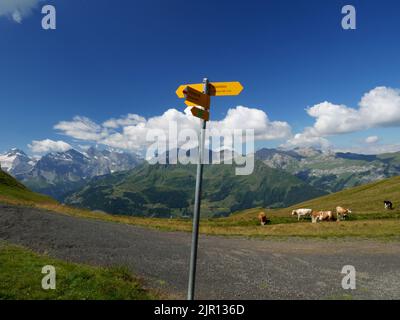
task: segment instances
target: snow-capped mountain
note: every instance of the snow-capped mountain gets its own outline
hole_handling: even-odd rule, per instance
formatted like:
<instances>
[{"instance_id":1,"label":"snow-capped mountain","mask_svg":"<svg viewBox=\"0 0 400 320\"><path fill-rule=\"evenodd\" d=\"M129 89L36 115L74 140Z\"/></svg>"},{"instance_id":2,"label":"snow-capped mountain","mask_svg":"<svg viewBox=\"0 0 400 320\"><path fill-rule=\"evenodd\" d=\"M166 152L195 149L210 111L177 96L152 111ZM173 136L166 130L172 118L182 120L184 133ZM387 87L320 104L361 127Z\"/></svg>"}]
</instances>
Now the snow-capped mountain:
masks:
<instances>
[{"instance_id":1,"label":"snow-capped mountain","mask_svg":"<svg viewBox=\"0 0 400 320\"><path fill-rule=\"evenodd\" d=\"M83 154L90 159L90 165L89 176L96 176L108 174L121 171L129 170L135 167L142 162L141 158L134 154L114 151L104 150L99 150L95 148L90 148Z\"/></svg>"},{"instance_id":2,"label":"snow-capped mountain","mask_svg":"<svg viewBox=\"0 0 400 320\"><path fill-rule=\"evenodd\" d=\"M35 159L26 155L22 150L14 149L0 155L1 168L15 177L34 191L46 194L62 201L72 193L86 185L92 178L133 169L144 161L139 156L129 153L91 148L83 152L72 149L65 152L56 152L45 155L39 159ZM282 170L321 190L328 192L335 192L343 189L394 176L400 174L400 153L373 155L368 155L345 153L324 152L310 148L299 148L294 150L272 149L261 149L256 152L255 157L269 167ZM176 152L167 152L166 157L167 163L175 163ZM209 151L210 158L214 160L222 159L225 155ZM191 150L190 156L197 160L196 150Z\"/></svg>"},{"instance_id":3,"label":"snow-capped mountain","mask_svg":"<svg viewBox=\"0 0 400 320\"><path fill-rule=\"evenodd\" d=\"M65 181L72 182L79 181L83 179L91 178L89 171L91 170L90 165L90 159L81 153L73 149L63 152L50 153L42 157L28 174L24 176L23 182L33 179L40 178L44 179L47 183L52 184L56 183L59 181Z\"/></svg>"},{"instance_id":4,"label":"snow-capped mountain","mask_svg":"<svg viewBox=\"0 0 400 320\"><path fill-rule=\"evenodd\" d=\"M35 159L27 155L22 151L17 149L13 149L4 154L0 155L0 161L2 169L6 171L28 186L34 191L47 194L61 200L65 194L70 192L84 183L94 177L132 169L142 161L139 156L129 153L104 150L99 150L95 148L90 148L86 152L82 152L72 149L65 152L58 152L48 153L39 159Z\"/></svg>"},{"instance_id":5,"label":"snow-capped mountain","mask_svg":"<svg viewBox=\"0 0 400 320\"><path fill-rule=\"evenodd\" d=\"M27 174L32 170L36 163L37 159L29 157L26 153L19 149L13 148L7 152L0 155L0 165L3 170L12 175L16 177Z\"/></svg>"}]
</instances>

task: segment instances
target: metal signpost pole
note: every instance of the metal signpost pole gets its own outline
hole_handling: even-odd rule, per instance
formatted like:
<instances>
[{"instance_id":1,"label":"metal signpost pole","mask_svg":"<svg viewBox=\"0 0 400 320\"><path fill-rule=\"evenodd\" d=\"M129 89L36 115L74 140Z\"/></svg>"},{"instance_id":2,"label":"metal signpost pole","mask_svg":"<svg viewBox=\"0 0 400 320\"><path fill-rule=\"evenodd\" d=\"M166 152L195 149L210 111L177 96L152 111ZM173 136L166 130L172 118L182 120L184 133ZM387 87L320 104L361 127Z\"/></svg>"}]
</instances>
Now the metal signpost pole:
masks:
<instances>
[{"instance_id":1,"label":"metal signpost pole","mask_svg":"<svg viewBox=\"0 0 400 320\"><path fill-rule=\"evenodd\" d=\"M197 167L197 175L196 182L195 199L193 221L192 241L191 250L190 264L189 275L188 296L188 300L194 300L195 282L196 271L197 255L198 244L199 228L201 197L203 166L204 153L205 137L206 121L202 118L202 127L200 135L199 146L199 161ZM203 92L208 95L209 91L209 81L206 77L203 81Z\"/></svg>"}]
</instances>

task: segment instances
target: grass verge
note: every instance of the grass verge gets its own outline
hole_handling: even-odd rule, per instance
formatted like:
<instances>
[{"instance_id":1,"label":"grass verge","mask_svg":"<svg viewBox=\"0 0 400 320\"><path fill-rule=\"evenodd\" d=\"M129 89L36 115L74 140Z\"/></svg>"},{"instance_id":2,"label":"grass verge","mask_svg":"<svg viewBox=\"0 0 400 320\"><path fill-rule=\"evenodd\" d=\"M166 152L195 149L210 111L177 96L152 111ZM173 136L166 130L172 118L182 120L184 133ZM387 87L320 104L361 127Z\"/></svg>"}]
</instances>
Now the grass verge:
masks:
<instances>
[{"instance_id":1,"label":"grass verge","mask_svg":"<svg viewBox=\"0 0 400 320\"><path fill-rule=\"evenodd\" d=\"M146 300L154 298L154 295L144 289L139 281L133 277L129 271L123 268L102 268L70 263L37 254L27 249L1 242L0 243L0 299L3 300ZM41 273L42 268L47 265L51 265L55 267L56 271L56 290L45 290L41 287L42 278L46 275Z\"/></svg>"}]
</instances>

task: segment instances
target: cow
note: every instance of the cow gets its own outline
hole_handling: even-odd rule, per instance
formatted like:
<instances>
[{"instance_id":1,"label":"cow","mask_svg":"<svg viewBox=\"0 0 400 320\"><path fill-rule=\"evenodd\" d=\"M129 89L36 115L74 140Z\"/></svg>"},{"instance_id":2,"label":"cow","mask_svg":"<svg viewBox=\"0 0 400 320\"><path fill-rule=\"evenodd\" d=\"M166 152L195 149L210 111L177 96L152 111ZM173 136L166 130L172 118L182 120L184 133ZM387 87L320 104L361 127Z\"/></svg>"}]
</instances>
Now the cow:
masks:
<instances>
[{"instance_id":1,"label":"cow","mask_svg":"<svg viewBox=\"0 0 400 320\"><path fill-rule=\"evenodd\" d=\"M384 201L384 205L386 210L393 210L393 203L390 201Z\"/></svg>"},{"instance_id":2,"label":"cow","mask_svg":"<svg viewBox=\"0 0 400 320\"><path fill-rule=\"evenodd\" d=\"M313 211L311 215L312 224L313 223L317 223L320 219L320 213L318 212Z\"/></svg>"},{"instance_id":3,"label":"cow","mask_svg":"<svg viewBox=\"0 0 400 320\"><path fill-rule=\"evenodd\" d=\"M258 216L260 222L262 226L264 226L268 223L270 222L265 213L264 212L260 212Z\"/></svg>"},{"instance_id":4,"label":"cow","mask_svg":"<svg viewBox=\"0 0 400 320\"><path fill-rule=\"evenodd\" d=\"M332 211L320 211L318 212L319 216L319 221L333 221L334 219L334 217Z\"/></svg>"},{"instance_id":5,"label":"cow","mask_svg":"<svg viewBox=\"0 0 400 320\"><path fill-rule=\"evenodd\" d=\"M337 221L344 220L348 217L348 215L352 213L352 211L350 209L344 208L340 206L338 206L337 208L336 206Z\"/></svg>"},{"instance_id":6,"label":"cow","mask_svg":"<svg viewBox=\"0 0 400 320\"><path fill-rule=\"evenodd\" d=\"M311 215L313 211L312 209L296 209L298 210L293 210L292 212L292 216L297 215L298 219L299 222L300 220L300 218L303 217L311 216Z\"/></svg>"}]
</instances>

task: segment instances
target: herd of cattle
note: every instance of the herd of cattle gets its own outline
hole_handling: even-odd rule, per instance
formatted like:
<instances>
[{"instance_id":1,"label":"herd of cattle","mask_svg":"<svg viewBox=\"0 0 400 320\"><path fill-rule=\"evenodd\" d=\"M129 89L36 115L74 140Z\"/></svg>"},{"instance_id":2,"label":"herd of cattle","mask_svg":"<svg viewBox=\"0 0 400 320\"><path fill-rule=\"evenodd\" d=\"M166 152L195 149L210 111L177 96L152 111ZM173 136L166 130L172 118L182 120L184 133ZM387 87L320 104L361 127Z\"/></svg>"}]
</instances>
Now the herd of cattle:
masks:
<instances>
[{"instance_id":1,"label":"herd of cattle","mask_svg":"<svg viewBox=\"0 0 400 320\"><path fill-rule=\"evenodd\" d=\"M301 209L293 210L292 212L292 216L297 215L299 221L302 217L311 217L312 224L313 223L315 223L325 221L338 221L345 220L348 216L348 215L352 213L351 209L345 208L338 206L336 209L336 216L333 211L314 211L311 209Z\"/></svg>"},{"instance_id":2,"label":"herd of cattle","mask_svg":"<svg viewBox=\"0 0 400 320\"><path fill-rule=\"evenodd\" d=\"M335 213L332 211L315 211L311 209L297 209L292 211L292 216L297 216L299 222L301 218L311 218L311 223L316 223L324 221L341 221L346 220L351 213L352 213L351 209L345 208L338 206L336 209ZM269 223L270 221L264 212L260 212L258 217L260 222L263 226ZM390 201L384 201L385 209L389 210L393 210L393 203Z\"/></svg>"}]
</instances>

